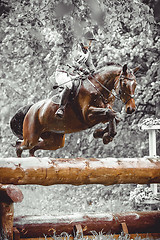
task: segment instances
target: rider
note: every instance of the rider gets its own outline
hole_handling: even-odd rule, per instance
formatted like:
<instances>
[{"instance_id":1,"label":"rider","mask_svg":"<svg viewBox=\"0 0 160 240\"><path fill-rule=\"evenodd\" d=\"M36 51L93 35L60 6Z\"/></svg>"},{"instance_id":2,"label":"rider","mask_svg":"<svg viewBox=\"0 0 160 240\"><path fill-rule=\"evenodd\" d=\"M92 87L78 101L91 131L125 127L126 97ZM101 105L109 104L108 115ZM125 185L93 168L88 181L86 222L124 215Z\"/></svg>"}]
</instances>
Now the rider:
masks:
<instances>
[{"instance_id":1,"label":"rider","mask_svg":"<svg viewBox=\"0 0 160 240\"><path fill-rule=\"evenodd\" d=\"M55 77L56 81L59 86L63 84L64 90L63 89L60 105L58 109L55 114L57 116L55 117L63 118L65 109L66 104L67 105L70 94L73 90L73 88L74 80L77 79L77 76L72 78L73 77L69 74L70 70L70 67L65 65L61 66L61 65L57 67ZM80 43L80 50L77 55L77 56L74 60L73 65L74 69L82 72L87 75L87 74L91 74L93 75L95 71L96 70L94 65L93 64L90 49L91 43L94 38L92 37L88 37L87 40L89 41L89 45L88 46L83 44L84 43ZM93 36L91 33L90 36ZM85 69L87 66L87 70Z\"/></svg>"}]
</instances>

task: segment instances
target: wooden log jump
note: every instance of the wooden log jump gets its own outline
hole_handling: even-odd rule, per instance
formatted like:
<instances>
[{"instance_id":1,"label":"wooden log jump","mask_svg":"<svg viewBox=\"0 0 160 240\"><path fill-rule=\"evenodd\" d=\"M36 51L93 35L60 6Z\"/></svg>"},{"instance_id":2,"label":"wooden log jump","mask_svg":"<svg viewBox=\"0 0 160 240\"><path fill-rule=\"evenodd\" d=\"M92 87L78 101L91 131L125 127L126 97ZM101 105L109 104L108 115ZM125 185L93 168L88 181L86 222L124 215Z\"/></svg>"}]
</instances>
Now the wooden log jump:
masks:
<instances>
[{"instance_id":1,"label":"wooden log jump","mask_svg":"<svg viewBox=\"0 0 160 240\"><path fill-rule=\"evenodd\" d=\"M123 224L125 223L129 233L131 234L136 233L160 233L160 211L153 211L151 212L135 212L114 214L110 213L101 213L97 214L95 213L91 214L75 213L71 215L63 216L57 216L59 215L53 216L30 216L16 217L14 220L14 226L19 233L20 238L37 238L47 236L53 236L54 234L59 235L63 232L65 232L74 236L76 231L82 231L84 235L92 235L92 231L96 231L98 233L103 230L103 234L120 234L123 230Z\"/></svg>"},{"instance_id":2,"label":"wooden log jump","mask_svg":"<svg viewBox=\"0 0 160 240\"><path fill-rule=\"evenodd\" d=\"M57 184L70 184L74 185L93 184L102 184L106 185L121 184L134 183L138 184L160 183L160 157L131 158L105 158L101 159L91 158L88 159L84 158L67 159L43 158L39 158L31 157L29 158L0 158L0 183L5 184L25 185L26 184L50 185Z\"/></svg>"},{"instance_id":3,"label":"wooden log jump","mask_svg":"<svg viewBox=\"0 0 160 240\"><path fill-rule=\"evenodd\" d=\"M87 159L83 158L67 159L41 158L32 158L0 158L0 236L3 240L7 236L9 240L15 239L43 237L45 235L50 236L56 233L56 235L61 233L64 231L69 234L80 233L84 232L84 236L90 234L92 230L97 232L103 231L115 234L123 232L126 233L144 233L157 234L154 236L160 236L160 212L156 211L152 212L137 212L118 214L93 214L88 215L78 214L79 215L74 214L69 216L57 216L49 217L25 216L13 219L14 215L13 206L13 202L20 202L23 198L21 191L15 186L1 184L13 184L17 185L32 184L46 185L61 184L71 184L75 185L92 184L101 184L108 185L126 183L138 183L142 184L155 183L160 183L160 157L130 158L107 158L99 159L93 158ZM3 233L5 234L3 238Z\"/></svg>"}]
</instances>

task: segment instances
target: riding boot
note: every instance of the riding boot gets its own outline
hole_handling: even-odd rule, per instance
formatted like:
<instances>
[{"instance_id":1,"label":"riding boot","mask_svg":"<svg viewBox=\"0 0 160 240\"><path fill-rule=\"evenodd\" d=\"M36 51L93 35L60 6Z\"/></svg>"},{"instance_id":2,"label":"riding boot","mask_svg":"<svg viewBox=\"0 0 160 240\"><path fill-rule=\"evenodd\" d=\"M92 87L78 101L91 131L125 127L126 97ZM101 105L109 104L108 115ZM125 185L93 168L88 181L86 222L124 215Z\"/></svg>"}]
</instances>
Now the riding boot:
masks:
<instances>
[{"instance_id":1,"label":"riding boot","mask_svg":"<svg viewBox=\"0 0 160 240\"><path fill-rule=\"evenodd\" d=\"M63 118L66 105L67 105L69 96L71 92L71 89L67 88L69 87L66 87L63 92L62 95L60 106L56 112L56 114L55 112L56 117Z\"/></svg>"}]
</instances>

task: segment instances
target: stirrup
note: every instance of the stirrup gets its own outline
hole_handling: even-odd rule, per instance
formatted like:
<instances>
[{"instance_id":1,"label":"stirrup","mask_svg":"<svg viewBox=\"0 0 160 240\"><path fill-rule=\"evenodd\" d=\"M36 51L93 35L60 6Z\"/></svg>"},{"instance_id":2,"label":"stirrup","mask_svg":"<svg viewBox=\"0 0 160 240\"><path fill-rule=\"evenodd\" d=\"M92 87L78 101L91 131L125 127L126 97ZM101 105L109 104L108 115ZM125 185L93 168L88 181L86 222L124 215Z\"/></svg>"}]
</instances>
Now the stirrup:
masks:
<instances>
[{"instance_id":1,"label":"stirrup","mask_svg":"<svg viewBox=\"0 0 160 240\"><path fill-rule=\"evenodd\" d=\"M64 110L60 108L56 111L56 114L55 112L56 117L63 118L64 114Z\"/></svg>"}]
</instances>

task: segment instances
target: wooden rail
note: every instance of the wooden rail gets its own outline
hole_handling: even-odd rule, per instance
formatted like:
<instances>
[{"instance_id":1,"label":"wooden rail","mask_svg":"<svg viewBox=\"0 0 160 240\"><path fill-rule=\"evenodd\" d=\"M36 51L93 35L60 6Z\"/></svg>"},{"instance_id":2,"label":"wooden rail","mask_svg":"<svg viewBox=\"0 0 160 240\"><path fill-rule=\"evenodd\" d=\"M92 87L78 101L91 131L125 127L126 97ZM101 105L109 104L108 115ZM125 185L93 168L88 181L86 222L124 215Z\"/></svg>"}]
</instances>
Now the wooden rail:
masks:
<instances>
[{"instance_id":1,"label":"wooden rail","mask_svg":"<svg viewBox=\"0 0 160 240\"><path fill-rule=\"evenodd\" d=\"M101 213L97 214L95 213L91 214L75 213L71 215L61 216L58 215L54 216L30 216L16 217L14 220L14 226L19 234L19 238L35 238L47 236L53 236L54 234L59 235L63 232L67 232L70 235L76 235L77 230L84 235L92 235L93 230L98 233L103 230L103 234L120 234L124 229L124 223L130 234L137 233L160 233L160 211L153 211L151 212L134 212L114 214L110 213Z\"/></svg>"},{"instance_id":2,"label":"wooden rail","mask_svg":"<svg viewBox=\"0 0 160 240\"><path fill-rule=\"evenodd\" d=\"M22 202L23 195L17 187L12 185L3 185L6 184L22 185L27 184L51 185L56 184L71 184L75 185L90 184L101 184L108 185L126 183L137 183L141 184L156 183L160 183L160 157L130 158L109 158L99 159L93 158L87 159L83 158L67 159L41 158L32 158L0 158L0 239L5 239L6 237L10 240L18 240L21 238L40 237L44 234L51 236L56 230L56 235L66 230L69 234L72 232L88 234L93 230L100 232L103 228L103 231L113 233L120 233L122 230L126 233L149 233L155 236L155 237L160 236L160 212L156 211L152 212L142 212L119 214L109 214L79 215L49 218L32 216L31 218L25 216L14 219L14 215L13 202Z\"/></svg>"},{"instance_id":3,"label":"wooden rail","mask_svg":"<svg viewBox=\"0 0 160 240\"><path fill-rule=\"evenodd\" d=\"M81 185L86 184L100 184L109 185L118 184L135 183L139 184L160 183L160 157L131 158L106 158L100 159L92 158L88 159L82 158L69 159L41 158L37 158L31 157L29 158L0 158L0 183L5 184L13 184L17 185L32 184L44 185L63 184Z\"/></svg>"}]
</instances>

